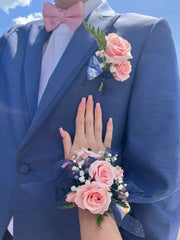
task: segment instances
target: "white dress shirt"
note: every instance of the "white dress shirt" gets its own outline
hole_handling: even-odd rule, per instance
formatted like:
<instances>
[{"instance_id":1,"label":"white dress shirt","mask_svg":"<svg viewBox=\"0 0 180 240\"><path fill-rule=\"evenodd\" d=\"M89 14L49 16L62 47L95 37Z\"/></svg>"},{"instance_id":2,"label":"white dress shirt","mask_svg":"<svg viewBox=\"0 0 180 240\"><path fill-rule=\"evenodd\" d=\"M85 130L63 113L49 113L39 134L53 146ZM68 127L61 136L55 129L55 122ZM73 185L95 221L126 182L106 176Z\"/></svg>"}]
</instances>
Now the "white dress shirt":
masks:
<instances>
[{"instance_id":1,"label":"white dress shirt","mask_svg":"<svg viewBox=\"0 0 180 240\"><path fill-rule=\"evenodd\" d=\"M61 58L72 37L74 33L66 24L62 23L53 31L47 45L45 45L45 51L42 60L42 64L40 82L39 88L38 103L38 105L40 101L48 82L50 77ZM103 0L88 0L84 5L84 18L85 18L90 14L92 10L98 6L102 1Z\"/></svg>"},{"instance_id":2,"label":"white dress shirt","mask_svg":"<svg viewBox=\"0 0 180 240\"><path fill-rule=\"evenodd\" d=\"M41 72L39 88L38 101L38 106L40 101L48 83L49 79L62 56L72 37L74 33L65 23L61 23L52 33L49 40L44 45L42 61ZM84 18L85 18L91 13L93 9L97 7L103 0L88 0L84 5ZM12 217L8 226L9 233L10 232L13 236L13 217Z\"/></svg>"}]
</instances>

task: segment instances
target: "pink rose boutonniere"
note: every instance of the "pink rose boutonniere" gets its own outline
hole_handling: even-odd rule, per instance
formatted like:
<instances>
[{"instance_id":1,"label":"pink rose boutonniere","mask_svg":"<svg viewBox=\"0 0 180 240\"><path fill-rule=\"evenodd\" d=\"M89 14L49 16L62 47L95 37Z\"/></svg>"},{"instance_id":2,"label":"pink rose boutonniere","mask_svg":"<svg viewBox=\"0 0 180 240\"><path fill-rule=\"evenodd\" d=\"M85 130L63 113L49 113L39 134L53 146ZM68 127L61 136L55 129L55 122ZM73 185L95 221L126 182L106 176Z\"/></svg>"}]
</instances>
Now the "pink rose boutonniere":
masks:
<instances>
[{"instance_id":1,"label":"pink rose boutonniere","mask_svg":"<svg viewBox=\"0 0 180 240\"><path fill-rule=\"evenodd\" d=\"M120 36L119 36L115 33L111 33L107 35L106 35L104 31L99 29L99 26L97 30L98 31L96 31L94 26L89 25L85 22L84 21L84 25L94 37L97 43L99 49L100 50L96 52L96 56L101 58L102 62L102 63L98 66L105 71L109 71L114 77L116 80L122 82L126 80L130 77L130 73L132 69L131 63L128 60L133 58L131 54L131 44L126 40ZM103 87L103 81L102 81L99 88L99 91L101 91Z\"/></svg>"}]
</instances>

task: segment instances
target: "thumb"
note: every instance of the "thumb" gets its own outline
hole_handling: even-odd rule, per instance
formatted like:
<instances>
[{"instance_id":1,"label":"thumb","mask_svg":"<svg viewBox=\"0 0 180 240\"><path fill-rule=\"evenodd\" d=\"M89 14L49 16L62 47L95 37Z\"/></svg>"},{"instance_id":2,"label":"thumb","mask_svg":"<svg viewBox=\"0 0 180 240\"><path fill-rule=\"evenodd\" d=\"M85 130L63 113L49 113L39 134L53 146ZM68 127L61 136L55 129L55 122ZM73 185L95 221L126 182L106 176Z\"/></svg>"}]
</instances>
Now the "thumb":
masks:
<instances>
[{"instance_id":1,"label":"thumb","mask_svg":"<svg viewBox=\"0 0 180 240\"><path fill-rule=\"evenodd\" d=\"M63 130L62 126L59 130L60 132L60 134L63 139L64 155L65 159L66 159L70 158L71 160L71 153L72 143L71 138L68 132L64 130Z\"/></svg>"}]
</instances>

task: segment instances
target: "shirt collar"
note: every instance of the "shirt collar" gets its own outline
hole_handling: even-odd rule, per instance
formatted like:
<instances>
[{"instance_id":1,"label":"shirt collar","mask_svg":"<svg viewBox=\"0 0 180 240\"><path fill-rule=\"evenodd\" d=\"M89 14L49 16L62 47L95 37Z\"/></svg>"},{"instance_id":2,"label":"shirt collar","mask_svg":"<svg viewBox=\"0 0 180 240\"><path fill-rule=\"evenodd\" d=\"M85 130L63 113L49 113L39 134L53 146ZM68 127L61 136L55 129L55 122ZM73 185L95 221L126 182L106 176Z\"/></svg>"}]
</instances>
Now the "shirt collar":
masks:
<instances>
[{"instance_id":1,"label":"shirt collar","mask_svg":"<svg viewBox=\"0 0 180 240\"><path fill-rule=\"evenodd\" d=\"M84 19L99 5L105 0L88 0L88 1L84 3ZM66 11L66 10L59 8L61 11Z\"/></svg>"},{"instance_id":2,"label":"shirt collar","mask_svg":"<svg viewBox=\"0 0 180 240\"><path fill-rule=\"evenodd\" d=\"M84 3L84 19L99 5L101 4L103 0L88 0L88 1Z\"/></svg>"}]
</instances>

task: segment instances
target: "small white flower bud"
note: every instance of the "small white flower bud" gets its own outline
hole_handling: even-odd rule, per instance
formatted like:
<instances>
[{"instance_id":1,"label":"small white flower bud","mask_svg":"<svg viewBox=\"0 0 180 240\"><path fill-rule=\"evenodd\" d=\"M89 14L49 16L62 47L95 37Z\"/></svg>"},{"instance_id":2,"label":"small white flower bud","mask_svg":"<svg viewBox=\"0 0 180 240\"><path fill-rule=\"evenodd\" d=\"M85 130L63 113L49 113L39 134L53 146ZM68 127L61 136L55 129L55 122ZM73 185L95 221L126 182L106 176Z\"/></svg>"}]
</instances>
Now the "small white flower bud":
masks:
<instances>
[{"instance_id":1,"label":"small white flower bud","mask_svg":"<svg viewBox=\"0 0 180 240\"><path fill-rule=\"evenodd\" d=\"M115 73L116 71L116 67L115 69L114 65L111 65L110 70L111 73Z\"/></svg>"},{"instance_id":2,"label":"small white flower bud","mask_svg":"<svg viewBox=\"0 0 180 240\"><path fill-rule=\"evenodd\" d=\"M71 189L71 191L76 191L76 187L74 186L72 186Z\"/></svg>"},{"instance_id":3,"label":"small white flower bud","mask_svg":"<svg viewBox=\"0 0 180 240\"><path fill-rule=\"evenodd\" d=\"M84 171L82 170L79 172L80 176L84 176Z\"/></svg>"},{"instance_id":4,"label":"small white flower bud","mask_svg":"<svg viewBox=\"0 0 180 240\"><path fill-rule=\"evenodd\" d=\"M75 175L77 176L73 177L77 180L79 180L79 176Z\"/></svg>"},{"instance_id":5,"label":"small white flower bud","mask_svg":"<svg viewBox=\"0 0 180 240\"><path fill-rule=\"evenodd\" d=\"M104 57L105 55L104 49L103 51L102 49L99 53L100 57Z\"/></svg>"},{"instance_id":6,"label":"small white flower bud","mask_svg":"<svg viewBox=\"0 0 180 240\"><path fill-rule=\"evenodd\" d=\"M84 163L84 160L83 160L79 162L78 164L79 168L80 166L81 168Z\"/></svg>"},{"instance_id":7,"label":"small white flower bud","mask_svg":"<svg viewBox=\"0 0 180 240\"><path fill-rule=\"evenodd\" d=\"M81 176L79 179L80 182L85 182L85 180L84 176Z\"/></svg>"},{"instance_id":8,"label":"small white flower bud","mask_svg":"<svg viewBox=\"0 0 180 240\"><path fill-rule=\"evenodd\" d=\"M86 180L85 184L88 185L86 184L90 184L90 180Z\"/></svg>"},{"instance_id":9,"label":"small white flower bud","mask_svg":"<svg viewBox=\"0 0 180 240\"><path fill-rule=\"evenodd\" d=\"M100 56L100 51L96 51L95 53L97 57Z\"/></svg>"},{"instance_id":10,"label":"small white flower bud","mask_svg":"<svg viewBox=\"0 0 180 240\"><path fill-rule=\"evenodd\" d=\"M125 196L128 197L129 195L129 193L127 192L125 192Z\"/></svg>"},{"instance_id":11,"label":"small white flower bud","mask_svg":"<svg viewBox=\"0 0 180 240\"><path fill-rule=\"evenodd\" d=\"M104 64L102 63L98 66L100 66L100 68L104 68Z\"/></svg>"},{"instance_id":12,"label":"small white flower bud","mask_svg":"<svg viewBox=\"0 0 180 240\"><path fill-rule=\"evenodd\" d=\"M104 151L99 151L98 154L104 154Z\"/></svg>"},{"instance_id":13,"label":"small white flower bud","mask_svg":"<svg viewBox=\"0 0 180 240\"><path fill-rule=\"evenodd\" d=\"M72 169L72 171L77 171L77 167L75 166L73 166Z\"/></svg>"},{"instance_id":14,"label":"small white flower bud","mask_svg":"<svg viewBox=\"0 0 180 240\"><path fill-rule=\"evenodd\" d=\"M123 185L121 183L118 187L118 190L122 190L123 189Z\"/></svg>"},{"instance_id":15,"label":"small white flower bud","mask_svg":"<svg viewBox=\"0 0 180 240\"><path fill-rule=\"evenodd\" d=\"M76 192L79 191L80 188L78 186L76 189Z\"/></svg>"},{"instance_id":16,"label":"small white flower bud","mask_svg":"<svg viewBox=\"0 0 180 240\"><path fill-rule=\"evenodd\" d=\"M112 157L112 161L114 162L118 160L117 159L116 157Z\"/></svg>"},{"instance_id":17,"label":"small white flower bud","mask_svg":"<svg viewBox=\"0 0 180 240\"><path fill-rule=\"evenodd\" d=\"M110 159L106 157L105 160L105 161L110 162Z\"/></svg>"},{"instance_id":18,"label":"small white flower bud","mask_svg":"<svg viewBox=\"0 0 180 240\"><path fill-rule=\"evenodd\" d=\"M122 177L118 177L118 182L121 183L123 182Z\"/></svg>"}]
</instances>

